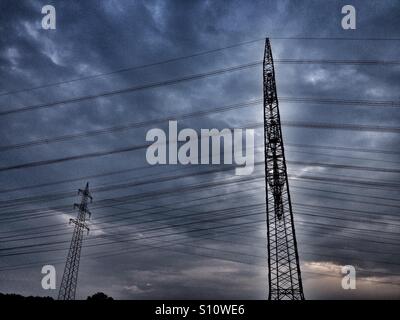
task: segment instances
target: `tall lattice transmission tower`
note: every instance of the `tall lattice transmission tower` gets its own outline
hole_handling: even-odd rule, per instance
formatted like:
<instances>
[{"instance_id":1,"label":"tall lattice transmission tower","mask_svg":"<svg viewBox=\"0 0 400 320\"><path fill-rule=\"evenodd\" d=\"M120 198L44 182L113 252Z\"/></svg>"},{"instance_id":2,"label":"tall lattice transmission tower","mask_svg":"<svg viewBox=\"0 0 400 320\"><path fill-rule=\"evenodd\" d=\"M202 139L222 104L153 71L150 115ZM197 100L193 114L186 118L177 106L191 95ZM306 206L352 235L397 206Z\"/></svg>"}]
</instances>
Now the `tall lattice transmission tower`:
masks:
<instances>
[{"instance_id":1,"label":"tall lattice transmission tower","mask_svg":"<svg viewBox=\"0 0 400 320\"><path fill-rule=\"evenodd\" d=\"M89 183L87 183L84 190L80 189L79 188L78 195L81 195L81 200L80 204L74 204L74 208L79 208L77 219L70 219L70 223L75 224L72 238L63 275L58 297L59 300L74 300L76 291L78 276L80 258L83 238L84 230L86 230L89 234L89 229L86 223L86 218L91 216L91 214L88 208L89 199L92 203L92 197L89 190Z\"/></svg>"},{"instance_id":2,"label":"tall lattice transmission tower","mask_svg":"<svg viewBox=\"0 0 400 320\"><path fill-rule=\"evenodd\" d=\"M264 111L265 168L266 190L266 206L268 258L268 268L269 300L303 300L304 298L300 268L290 195L280 118L273 60L270 42L268 37L265 42L263 69Z\"/></svg>"}]
</instances>

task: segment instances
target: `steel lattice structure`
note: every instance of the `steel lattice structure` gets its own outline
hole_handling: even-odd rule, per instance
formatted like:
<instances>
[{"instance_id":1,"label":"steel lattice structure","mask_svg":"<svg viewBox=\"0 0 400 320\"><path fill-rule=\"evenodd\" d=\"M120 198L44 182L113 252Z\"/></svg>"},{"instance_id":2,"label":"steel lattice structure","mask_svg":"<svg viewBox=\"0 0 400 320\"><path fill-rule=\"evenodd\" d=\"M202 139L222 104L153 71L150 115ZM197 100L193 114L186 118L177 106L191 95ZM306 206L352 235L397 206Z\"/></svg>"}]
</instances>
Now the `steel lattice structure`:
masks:
<instances>
[{"instance_id":1,"label":"steel lattice structure","mask_svg":"<svg viewBox=\"0 0 400 320\"><path fill-rule=\"evenodd\" d=\"M288 180L281 126L273 60L271 47L269 39L266 38L263 67L264 108L265 171L266 187L266 206L268 258L269 300L303 300L304 298L293 216Z\"/></svg>"},{"instance_id":2,"label":"steel lattice structure","mask_svg":"<svg viewBox=\"0 0 400 320\"><path fill-rule=\"evenodd\" d=\"M70 223L75 224L69 251L66 262L58 297L59 300L74 300L76 291L80 259L83 237L83 235L85 228L89 234L89 229L86 223L87 215L89 218L91 214L88 208L89 198L92 202L92 197L89 191L89 184L87 183L84 190L79 189L78 194L82 196L80 204L74 204L74 208L78 208L79 212L78 213L77 219L70 219Z\"/></svg>"}]
</instances>

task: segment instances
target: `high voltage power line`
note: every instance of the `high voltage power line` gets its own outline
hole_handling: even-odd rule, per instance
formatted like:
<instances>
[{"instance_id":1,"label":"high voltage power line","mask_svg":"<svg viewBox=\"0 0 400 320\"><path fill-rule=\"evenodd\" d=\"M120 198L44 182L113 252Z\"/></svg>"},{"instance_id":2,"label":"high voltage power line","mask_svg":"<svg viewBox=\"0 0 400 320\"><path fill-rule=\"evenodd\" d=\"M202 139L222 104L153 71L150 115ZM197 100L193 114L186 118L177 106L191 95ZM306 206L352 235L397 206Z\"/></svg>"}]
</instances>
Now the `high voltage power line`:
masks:
<instances>
[{"instance_id":1,"label":"high voltage power line","mask_svg":"<svg viewBox=\"0 0 400 320\"><path fill-rule=\"evenodd\" d=\"M264 41L265 37L237 43L219 48L208 50L192 54L168 59L151 63L128 67L123 68L110 71L67 80L44 84L38 86L10 91L0 93L0 97L3 96L36 90L65 84L107 76L151 67L187 59L193 58L218 52L233 48ZM364 38L328 37L270 37L270 39L283 40L315 40L348 41L399 41L400 38ZM350 64L354 61L350 60ZM331 60L334 61L341 61L339 60ZM279 61L278 58L275 62ZM313 59L308 61L314 61ZM379 61L373 60L371 60L377 62Z\"/></svg>"},{"instance_id":2,"label":"high voltage power line","mask_svg":"<svg viewBox=\"0 0 400 320\"><path fill-rule=\"evenodd\" d=\"M236 166L223 166L217 168L199 171L194 173L190 172L186 174L181 174L173 176L159 177L152 179L147 179L143 181L138 181L138 177L135 177L133 182L114 184L111 183L102 187L100 186L93 189L97 192L101 192L120 189L129 188L136 186L140 186L144 184L165 182L182 178L200 176L221 172L234 170ZM71 192L60 192L62 193L57 193L42 195L20 198L14 198L0 201L0 208L8 207L9 205L14 206L17 204L25 204L37 201L43 201L48 200L48 201L60 199L73 196L75 194ZM364 171L396 173L400 171L396 169L380 168L363 166L347 165L334 164L330 163L311 162L293 161L287 161L290 163L295 165L312 166L319 166L331 168L349 169L353 170ZM399 184L381 183L381 185L394 186L400 186ZM263 165L262 161L255 163L255 166ZM369 181L362 181L352 180L355 182L365 183ZM378 181L373 181L373 183L379 185Z\"/></svg>"},{"instance_id":3,"label":"high voltage power line","mask_svg":"<svg viewBox=\"0 0 400 320\"><path fill-rule=\"evenodd\" d=\"M142 209L130 209L112 214L99 214L96 220L100 222L100 224L111 223L127 220L135 219L143 217L151 216L159 213L155 212L148 212L146 211L157 209L161 211L163 215L168 212L173 212L174 210L188 212L199 205L190 205L192 206L170 208L167 206L180 204L179 203L170 203L166 206L153 206ZM392 220L395 218L400 218L398 215L386 214L377 214L371 211L347 209L302 203L295 202L295 206L307 207L307 212L319 212L317 210L323 209L327 213L351 214L355 217L369 218L373 217L375 220L378 219L378 224L389 226L397 226L396 222L400 222L400 220ZM9 236L2 236L0 239L7 241L21 236L18 235L13 235ZM190 215L178 216L172 216L168 219L181 219L182 217L195 216L195 214L188 214ZM198 201L204 199L209 199L212 197L205 197L186 201L189 202ZM24 236L42 234L42 232L32 232L30 233L24 233ZM326 215L320 215L318 216L323 217L336 219L336 216ZM362 222L371 223L375 221L371 220L357 220L357 222ZM343 221L353 221L355 220L344 216ZM55 229L47 230L50 232L65 230L62 228L60 229ZM207 205L214 204L218 204L218 200L213 202L206 202ZM29 240L32 238L19 238L14 241L25 240ZM135 217L130 216L122 217L135 212ZM244 196L250 197L258 195L250 195L246 194ZM159 222L165 222L166 220L160 218ZM258 207L262 205L256 203L254 206ZM243 191L238 192L233 192L233 194L242 193ZM136 215L141 212L145 212L142 215ZM231 210L235 208L223 209L224 210ZM259 187L255 187L254 190L260 189ZM147 223L147 220L140 223ZM149 222L156 222L154 219ZM54 225L57 226L62 225L60 224L62 223ZM215 212L221 212L221 209ZM103 221L104 218L109 219ZM385 219L384 222L380 220ZM96 226L98 223L94 223ZM218 195L219 197L223 195Z\"/></svg>"},{"instance_id":4,"label":"high voltage power line","mask_svg":"<svg viewBox=\"0 0 400 320\"><path fill-rule=\"evenodd\" d=\"M91 225L96 227L93 231L100 230L107 230L115 228L130 226L136 226L144 224L151 224L157 222L167 222L172 219L180 219L195 215L196 214L183 215L177 216L168 215L167 218L159 218L150 220L146 220L137 222L133 222L116 225L113 224L119 221L137 219L138 217L130 217L106 221L102 221L98 219L101 222L96 222ZM44 232L37 232L25 235L31 235L28 237L14 236L4 237L0 238L7 243L18 241L29 241L42 238L57 237L70 234L68 232L64 233L53 233L56 231L61 231L66 229L62 228L58 229L48 230ZM216 215L229 210L232 215L232 209L237 210L243 209L243 207L249 209L249 206L244 206L237 209L236 207L226 208L217 210L199 211L195 211L199 214ZM47 245L53 245L55 242L45 243L33 244L25 246L7 247L1 249L1 251L7 251L17 249ZM301 209L303 210L298 210L301 216L309 216L307 215L315 216L312 211ZM170 208L169 212L178 211L190 212L188 207L181 208ZM316 215L319 217L326 219L334 219L338 220L337 216L323 215ZM168 210L157 213L151 212L147 214L150 216L157 214L166 215ZM366 228L356 228L367 233L374 230ZM341 221L345 222L349 221L362 222L366 220L354 220L344 219ZM380 223L384 225L396 225L386 219L387 223ZM400 243L393 243L385 241L387 242L378 242L381 243L385 243L399 246ZM202 223L205 219L197 221L190 222L190 224ZM124 213L136 213L141 211L135 210L131 210ZM161 228L161 230L170 228L170 224ZM262 205L251 205L256 209ZM296 207L301 205L307 207L307 204L296 204ZM255 215L263 213L261 211L256 211ZM323 206L314 206L314 207L323 209ZM144 213L143 215L139 215L139 217L146 216ZM388 240L396 240L392 238L388 238ZM367 222L372 223L374 222L368 220ZM346 229L346 226L340 226L345 229ZM113 225L108 225L105 223L110 223ZM377 240L375 237L373 239Z\"/></svg>"},{"instance_id":5,"label":"high voltage power line","mask_svg":"<svg viewBox=\"0 0 400 320\"><path fill-rule=\"evenodd\" d=\"M125 253L127 253L126 250L125 248ZM165 243L165 241L162 242ZM114 251L115 253L115 250Z\"/></svg>"},{"instance_id":6,"label":"high voltage power line","mask_svg":"<svg viewBox=\"0 0 400 320\"><path fill-rule=\"evenodd\" d=\"M89 246L96 246L109 244L111 242L108 242L104 243L100 243L102 244L97 243ZM134 241L139 240L142 240L147 239L142 237L143 238L137 238L131 240ZM160 235L152 235L147 238L152 238L160 236ZM218 228L217 229L224 226L218 226L214 228ZM261 211L257 213L261 214L263 212ZM167 235L161 235L161 236L165 236L170 234L165 234ZM181 234L182 232L178 232L178 234ZM202 222L203 221L198 221L198 223ZM197 231L199 229L193 229ZM34 252L36 253L40 252L38 251ZM248 224L249 223L245 223L243 224ZM201 229L204 230L208 230L206 229ZM61 249L57 249L55 250L59 250ZM243 225L242 224L238 224L241 225ZM213 227L210 228L213 229ZM132 241L130 240L128 240L128 241ZM60 243L64 243L62 242L60 242ZM218 219L213 219L216 220ZM175 234L177 233L172 233ZM191 224L193 224L192 222ZM184 232L186 231L182 231ZM229 225L228 226L229 228ZM65 243L65 240L64 242ZM54 242L53 243L54 245Z\"/></svg>"},{"instance_id":7,"label":"high voltage power line","mask_svg":"<svg viewBox=\"0 0 400 320\"><path fill-rule=\"evenodd\" d=\"M43 195L16 199L11 199L6 202L3 201L2 209L9 209L15 207L15 205L23 205L32 204L35 202L52 201L72 197L73 193L61 193L52 195L51 198L47 198ZM252 176L243 178L212 183L188 186L179 189L180 192L187 190L190 191L199 187L209 187L234 184L255 180L259 178L259 176ZM153 179L141 181L136 178L134 183L118 185L112 184L108 184L106 188L98 189L99 192L107 191L122 187L123 188L141 186L146 184L157 183L158 179ZM359 181L355 180L350 180L351 184L356 184L373 186L380 185L384 187L391 187L396 188L393 190L398 190L400 186L399 184L382 183L372 180L363 180ZM350 183L349 180L339 179L317 176L311 176L307 175L307 176L296 177L296 179L304 180L304 179L313 181L315 180L319 183L326 181ZM166 177L165 181L169 181L182 178L196 176L189 174L187 175L172 176ZM113 198L100 200L98 203L129 199L130 198L125 196L118 199ZM133 195L133 198L140 197L153 196L155 193L146 193L139 195ZM214 170L201 172L201 175L213 173L222 172L222 170ZM170 191L157 190L160 196L165 194L169 195ZM29 215L36 211L35 209L25 211L30 213ZM66 207L53 208L52 206L51 210L63 209ZM14 216L19 213L14 210L11 216ZM234 170L231 168L224 168L223 171L230 170ZM200 172L195 175L199 176ZM192 189L184 189L189 187Z\"/></svg>"},{"instance_id":8,"label":"high voltage power line","mask_svg":"<svg viewBox=\"0 0 400 320\"><path fill-rule=\"evenodd\" d=\"M97 94L84 96L41 104L26 106L21 107L16 109L11 109L3 111L0 111L0 116L2 116L35 110L59 106L69 103L73 103L85 101L94 99L102 97L107 97L126 93L131 92L139 91L157 87L174 85L182 82L195 80L200 79L211 76L222 74L229 72L251 68L258 66L263 62L258 61L250 63L239 65L234 67L218 69L207 73L202 73L174 79L134 86L121 89L104 92Z\"/></svg>"},{"instance_id":9,"label":"high voltage power line","mask_svg":"<svg viewBox=\"0 0 400 320\"><path fill-rule=\"evenodd\" d=\"M368 239L366 241L368 241L382 244L391 244L387 242L382 242L374 240ZM257 221L256 221L253 223L244 223L249 226L246 228L252 227L250 228L255 228L251 226L252 224L257 223L259 222ZM363 239L361 238L356 238L352 237L354 238L350 238L354 240L364 241ZM330 236L325 233L324 235L329 237ZM238 227L241 229L243 229L243 227L241 226ZM260 227L258 226L254 226L258 228ZM325 228L328 228L328 227L327 225ZM223 232L225 233L226 231L224 230ZM250 238L253 236L249 236ZM304 223L303 221L302 226ZM232 228L229 226L228 226L228 227ZM331 228L333 227L329 227L329 228ZM315 233L315 232L316 231L312 232ZM346 237L346 235L343 236ZM310 226L312 226L311 224ZM375 237L374 239L376 239ZM378 237L377 239L379 239Z\"/></svg>"},{"instance_id":10,"label":"high voltage power line","mask_svg":"<svg viewBox=\"0 0 400 320\"><path fill-rule=\"evenodd\" d=\"M104 177L146 169L150 169L154 167L147 165L145 166L136 167L120 170L116 170L90 175L80 176L73 178L53 181L51 182L37 184L24 186L5 189L0 189L0 194L43 187L49 186L82 180L86 180L95 178ZM321 149L332 150L339 150L355 152L371 153L388 154L392 154L396 155L400 153L394 150L388 150L365 148L361 148L355 147L353 148L340 146L326 145L312 145L306 144L286 143L287 146L301 148ZM342 157L336 154L335 156ZM380 158L379 161L383 161Z\"/></svg>"},{"instance_id":11,"label":"high voltage power line","mask_svg":"<svg viewBox=\"0 0 400 320\"><path fill-rule=\"evenodd\" d=\"M215 195L211 197L209 196L197 198L191 200L185 201L187 202L191 202L196 201L213 198L214 197L218 197L225 196L225 192L221 194ZM242 189L239 191L232 191L231 194L242 193L246 191L252 190L253 191L257 189L259 188L257 188L252 187L249 189ZM54 224L52 225L47 225L39 227L33 228L32 229L46 228L55 226L59 226L61 224ZM32 231L31 228L26 228L24 229L19 229L12 231L14 232L27 231ZM5 240L15 236L2 236L4 237L0 237L0 239L1 239ZM116 215L120 216L130 212L132 211L128 211L125 213L119 213ZM108 222L112 222L117 220L112 219L107 221L105 221L101 223ZM379 217L384 217L389 216L391 215L382 214L384 215L379 215ZM103 215L101 213L97 215L100 216L100 220ZM361 214L354 211L355 215L359 215ZM326 211L327 211L327 207L321 207ZM364 213L364 210L362 215L366 214L371 215L368 213ZM179 204L179 202L174 202L173 204ZM1 232L2 235L6 232ZM361 196L363 195L356 194L356 195ZM63 228L61 229L56 229L59 230L63 230ZM148 208L150 209L154 208L154 205L152 208ZM338 209L336 208L330 208L333 209ZM330 192L328 191L324 190L326 191L324 192ZM170 202L169 205L171 205L172 204ZM57 231L53 229L52 231ZM137 200L135 203L137 204ZM352 212L351 210L348 212ZM107 214L105 217L107 218ZM134 217L138 217L137 215ZM311 189L314 190L316 189ZM140 210L143 211L145 210Z\"/></svg>"},{"instance_id":12,"label":"high voltage power line","mask_svg":"<svg viewBox=\"0 0 400 320\"><path fill-rule=\"evenodd\" d=\"M22 89L0 93L0 97L2 96L31 91L38 89L46 88L75 82L84 80L93 79L105 76L137 70L160 65L178 61L192 58L217 52L244 45L255 43L264 40L265 38L258 39L242 42L219 48L213 49L192 54L164 60L156 62L123 68L106 72L81 77L62 81L50 83L34 87Z\"/></svg>"},{"instance_id":13,"label":"high voltage power line","mask_svg":"<svg viewBox=\"0 0 400 320\"><path fill-rule=\"evenodd\" d=\"M22 164L0 167L0 172L19 169L55 164L64 162L90 158L123 153L147 148L152 143L146 143L141 145L135 145L117 149L105 151L100 151L77 155L63 157L63 158L44 160ZM290 121L282 121L283 126L315 129L339 129L355 131L370 131L377 132L400 133L400 127L377 126L369 125L343 124L322 123L312 122ZM262 126L262 123L254 123L243 127L246 128L257 128Z\"/></svg>"},{"instance_id":14,"label":"high voltage power line","mask_svg":"<svg viewBox=\"0 0 400 320\"><path fill-rule=\"evenodd\" d=\"M255 99L236 104L233 104L222 107L218 107L207 110L171 116L159 119L148 120L146 121L129 123L122 125L93 130L50 138L46 138L17 143L18 144L0 146L0 151L5 151L52 143L68 141L80 138L89 137L116 132L124 131L148 126L158 124L172 120L182 120L195 117L201 117L216 113L228 112L229 111L249 107L260 104L263 101L260 99ZM281 97L278 99L288 102L302 103L309 102L313 102L329 104L340 104L352 106L354 105L361 106L378 106L400 107L400 102L388 101L360 100L327 99L307 98L285 97ZM375 127L370 130L380 130L379 127ZM392 130L390 128L386 129L384 126L382 130Z\"/></svg>"},{"instance_id":15,"label":"high voltage power line","mask_svg":"<svg viewBox=\"0 0 400 320\"><path fill-rule=\"evenodd\" d=\"M393 198L381 197L369 196L361 194L345 192L339 192L331 190L325 190L313 188L309 188L304 186L300 187L294 186L295 189L308 190L322 192L338 194L345 195L351 195L359 197L364 197L370 199L388 200L393 201L397 201L398 199ZM372 203L363 201L365 202L361 202L367 204L372 204L380 206L385 206L399 208L399 205L394 205L378 203ZM246 191L253 191L258 189L258 187L252 187L249 189L243 189L242 187L240 191L231 191L232 194L245 192ZM46 225L38 228L46 228L54 226L58 226L62 224L61 223L53 225ZM206 197L197 198L193 201L198 201L204 199L209 199L210 197L208 196ZM379 216L380 218L390 216L386 214L380 214ZM20 231L31 231L31 228L27 228ZM350 201L354 202L354 200L346 199L341 198L344 201ZM224 196L226 194L220 194L213 197ZM0 237L0 239L10 238L8 237ZM13 232L18 232L21 230L13 230ZM326 211L327 207L321 207ZM350 212L357 212L353 210L350 210ZM6 232L0 232L0 234L4 234ZM193 200L188 200L188 202L192 202ZM99 214L100 218L103 215ZM368 213L363 212L364 215ZM326 196L322 197L326 199ZM332 199L337 199L336 197ZM253 181L256 182L258 181Z\"/></svg>"},{"instance_id":16,"label":"high voltage power line","mask_svg":"<svg viewBox=\"0 0 400 320\"><path fill-rule=\"evenodd\" d=\"M140 199L140 198L137 197L140 195L136 195L133 199L137 200L136 201ZM24 219L28 218L26 216L25 215ZM99 209L101 206L98 206ZM55 207L54 210L56 209ZM115 200L114 201L115 203Z\"/></svg>"},{"instance_id":17,"label":"high voltage power line","mask_svg":"<svg viewBox=\"0 0 400 320\"><path fill-rule=\"evenodd\" d=\"M396 161L387 160L381 159L375 159L363 157L358 157L342 155L326 153L312 152L308 151L296 150L288 150L289 152L297 154L299 153L309 155L313 155L334 158L349 159L354 160L371 161L385 163L400 164L400 162Z\"/></svg>"},{"instance_id":18,"label":"high voltage power line","mask_svg":"<svg viewBox=\"0 0 400 320\"><path fill-rule=\"evenodd\" d=\"M315 206L302 204L300 203L295 206L299 205L309 207L321 208L325 211L330 210L328 209L333 209L336 211L338 210L346 212L350 212L354 215L356 216L360 215L362 216L369 215L369 217L372 213L373 212L369 213L365 211L355 210L349 210L338 208L330 208L322 206ZM137 215L137 213L142 211L146 211L148 209L140 210L136 210L138 209L134 210L129 210L123 213L123 214L135 212L136 213L134 217L130 217L122 219L121 220L136 218L143 216L155 214L153 212L142 214L144 215ZM186 210L188 212L192 212L191 210L193 210L191 205L190 207L182 208L183 207L178 208L174 208L169 211L173 211L176 210L180 211L183 209L187 209L191 208L190 210ZM215 197L213 196L208 196L206 197L197 199L189 200L186 202L196 201L200 200ZM117 215L115 216L120 216L121 214L122 213L119 213L112 215L109 214L104 217L109 217ZM111 222L109 223L115 222L120 220L117 219L111 219L109 220L104 222ZM172 216L171 219L180 219L183 217L181 216ZM232 208L224 209L223 210L225 211L229 209L230 210L235 209L235 207ZM174 203L171 203L173 204L179 204L180 202L178 201ZM259 206L263 204L257 204L255 205L251 205L254 206ZM350 219L342 219L345 221L349 220L350 221L352 220ZM325 217L327 216L326 215L320 215L318 216ZM207 203L202 202L202 205L207 204ZM164 209L163 213L164 215L166 211ZM145 221L141 223L146 223L149 221ZM162 219L159 221L163 221L165 222L166 221ZM161 209L165 208L162 205ZM1 239L5 240L4 236ZM100 213L98 216L102 216ZM396 225L391 222L390 221L391 224ZM149 222L155 222L153 221L155 220L151 221ZM154 209L152 208L147 208L150 209ZM197 215L195 214L190 214L193 215ZM218 212L220 211L222 210L218 210ZM385 223L383 224L387 224L389 223ZM248 197L247 193L246 196ZM255 189L254 186L253 189ZM245 207L248 208L248 206ZM242 192L244 191L239 191ZM217 202L218 204L218 199ZM187 216L186 214L185 217ZM59 229L62 230L64 229Z\"/></svg>"},{"instance_id":19,"label":"high voltage power line","mask_svg":"<svg viewBox=\"0 0 400 320\"><path fill-rule=\"evenodd\" d=\"M115 252L115 250L113 250L111 254L106 254L98 255L88 254L84 256L88 257L93 257L97 258L113 256L123 254L142 251L143 250L133 249L135 250L129 249L123 249L123 251L121 252ZM375 280L371 280L371 282L384 283L393 284L391 285L396 285L396 283L387 282L385 281ZM225 259L220 256L215 256L217 257L211 257L217 259L222 260L233 261L231 260ZM195 254L197 253L189 252L185 252L185 254L197 255ZM22 266L23 268L27 266L34 265L36 265L31 263L32 264L26 264ZM18 265L17 267L11 267L11 270L19 269ZM165 249L165 241L163 242L164 246L161 248ZM245 263L245 262L238 261L234 261L234 262ZM383 272L381 273L386 274L390 275L390 273ZM308 273L315 274L319 274L321 273L316 273L310 272ZM312 252L313 255L318 256L320 255L313 253ZM0 271L4 271L4 269L1 269ZM321 256L325 256L327 255L323 255ZM10 270L10 268L7 269ZM160 248L159 246L158 249Z\"/></svg>"},{"instance_id":20,"label":"high voltage power line","mask_svg":"<svg viewBox=\"0 0 400 320\"><path fill-rule=\"evenodd\" d=\"M58 210L64 210L66 209L65 205L60 207L53 207L48 208L48 214L42 209L36 211L37 213L25 215L16 212L16 217L3 218L2 220L7 220L8 222L25 221L28 219L38 218L42 218L50 216L54 216L54 212ZM121 201L117 201L113 199L104 200L102 201L103 205L100 205L94 208L96 209L103 208L112 208L115 204L120 203L125 204L138 201L143 200L150 198L150 195L144 194L134 194L131 201L129 200ZM207 186L201 185L199 186L205 188ZM179 191L183 192L184 190L180 189ZM387 213L382 216L388 215ZM392 215L395 217L398 215ZM320 197L324 198L323 196ZM164 196L166 195L161 195Z\"/></svg>"},{"instance_id":21,"label":"high voltage power line","mask_svg":"<svg viewBox=\"0 0 400 320\"><path fill-rule=\"evenodd\" d=\"M191 81L227 73L256 67L262 65L262 61L257 61L231 67L223 68L204 73L195 74L183 77L167 80L128 87L121 89L113 90L96 94L67 99L34 105L28 105L17 108L0 111L0 116L3 116L47 108L61 106L67 104L80 102L99 98L112 96L126 93L140 91L160 87L174 85L182 82ZM352 64L362 64L367 65L380 64L389 65L400 64L400 61L371 61L355 60ZM327 60L323 62L325 60L316 60L312 63L332 63L351 64L351 62L347 60ZM297 60L302 63L311 63L312 60ZM289 63L295 63L293 61Z\"/></svg>"},{"instance_id":22,"label":"high voltage power line","mask_svg":"<svg viewBox=\"0 0 400 320\"><path fill-rule=\"evenodd\" d=\"M0 97L8 95L31 91L39 89L62 85L79 81L88 80L120 73L137 70L169 63L201 56L222 51L233 48L264 41L266 37L245 41L222 47L204 51L188 55L167 59L160 61L145 64L123 68L106 72L81 77L67 80L44 84L38 86L5 92L0 93ZM270 39L283 40L315 40L348 41L399 41L400 38L357 38L335 37L270 37Z\"/></svg>"}]
</instances>

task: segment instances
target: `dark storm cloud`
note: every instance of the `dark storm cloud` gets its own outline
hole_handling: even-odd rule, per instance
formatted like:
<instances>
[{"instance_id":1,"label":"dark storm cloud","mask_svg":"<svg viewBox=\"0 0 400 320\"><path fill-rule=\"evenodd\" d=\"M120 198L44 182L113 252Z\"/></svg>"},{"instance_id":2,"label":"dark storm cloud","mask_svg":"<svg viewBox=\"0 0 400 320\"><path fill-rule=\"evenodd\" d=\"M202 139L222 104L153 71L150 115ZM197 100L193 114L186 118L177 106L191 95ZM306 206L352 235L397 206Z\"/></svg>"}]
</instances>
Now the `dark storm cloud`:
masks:
<instances>
[{"instance_id":1,"label":"dark storm cloud","mask_svg":"<svg viewBox=\"0 0 400 320\"><path fill-rule=\"evenodd\" d=\"M0 84L3 92L12 91L192 54L266 36L379 37L397 37L399 5L396 1L375 2L351 1L357 9L357 31L343 31L340 26L342 1L251 1L67 1L51 1L57 11L57 29L48 31L40 28L41 8L47 1L3 1L1 5L0 40ZM104 208L93 209L93 222L110 214L118 218L121 212L131 209L135 216L148 212L149 216L135 217L136 225L117 227L123 220L94 227L90 237L104 236L87 244L116 240L119 244L85 247L80 274L79 296L83 298L99 290L120 298L265 298L265 228L264 224L224 233L201 233L205 239L199 240L191 225L177 227L173 225L210 218L207 212L264 201L263 179L252 183L215 188L196 193L182 193ZM374 271L399 274L398 257L386 252L396 252L396 246L363 241L374 237L399 239L389 233L397 230L387 224L398 217L397 203L392 201L386 206L359 203L366 199L349 194L397 198L398 191L371 190L334 185L320 185L301 180L292 180L292 192L298 229L300 257L303 264L306 294L310 297L356 297L340 289L340 280L308 273L334 269L333 275L341 265L353 264L361 269L360 276L367 277ZM51 108L0 117L1 146L10 144L176 115L232 104L262 97L262 73L260 67L180 84L62 105ZM61 100L176 78L256 61L262 59L263 41L194 58L83 81L0 97L1 110ZM344 99L399 100L399 66L276 65L278 95L284 96ZM0 173L2 189L67 179L145 165L145 149L122 154ZM280 40L272 39L274 58L317 59L398 60L397 42ZM0 163L4 166L143 144L148 127L122 132L10 151L2 152ZM321 104L293 104L280 102L283 120L398 126L400 113L394 108L330 106ZM372 148L390 150L400 142L397 134L385 133L284 128L285 142ZM286 148L288 160L336 163L376 167L398 168L399 157L391 155L382 162L367 159L383 159L381 154ZM70 208L75 198L70 197L56 201L19 205L18 210L66 206L46 218L0 224L0 230L5 231L65 222L65 235L36 240L36 243L65 240L64 248L68 247L70 236L66 221L75 214ZM239 126L262 121L262 109L258 106L178 122L179 127L206 128ZM95 202L110 198L159 190L171 190L190 184L209 183L235 178L231 172L198 176L106 192L94 192ZM40 288L40 266L35 265L30 268L1 272L2 291L49 295ZM177 174L205 169L167 166L90 180L92 188ZM289 165L290 175L345 175L329 177L396 181L400 175ZM61 277L66 250L3 258L0 267L37 262L54 263ZM308 215L315 212L295 203L372 212L363 216L351 216L351 212L325 209L316 213L336 219L319 218L317 223L378 230L368 236L341 228L331 229L309 225L317 219ZM79 180L58 186L5 194L1 200L77 190L85 181ZM261 208L254 216L237 218L238 211L228 214L224 222L202 222L201 228L252 221L263 221L264 215ZM146 228L169 227L161 232L148 232L161 237L131 242L126 240L146 234ZM370 297L375 285L366 282L358 296ZM198 197L214 196L219 193L227 196L201 202L185 203ZM382 296L396 296L395 286L382 285ZM162 248L175 239L192 244ZM256 144L262 144L262 131L256 130ZM397 276L382 275L382 281L395 281ZM0 245L6 248L27 242L11 242ZM327 193L298 188L313 188L334 191ZM240 197L229 197L229 193L244 190ZM345 198L356 201L341 201L342 195L333 192L349 193ZM166 233L182 232L177 236L161 236ZM264 168L259 166L254 174L262 174ZM165 212L148 207L163 206ZM178 219L196 212L200 215ZM374 257L367 251L380 251ZM98 255L113 254L108 257L94 258ZM342 155L355 159L337 157Z\"/></svg>"}]
</instances>

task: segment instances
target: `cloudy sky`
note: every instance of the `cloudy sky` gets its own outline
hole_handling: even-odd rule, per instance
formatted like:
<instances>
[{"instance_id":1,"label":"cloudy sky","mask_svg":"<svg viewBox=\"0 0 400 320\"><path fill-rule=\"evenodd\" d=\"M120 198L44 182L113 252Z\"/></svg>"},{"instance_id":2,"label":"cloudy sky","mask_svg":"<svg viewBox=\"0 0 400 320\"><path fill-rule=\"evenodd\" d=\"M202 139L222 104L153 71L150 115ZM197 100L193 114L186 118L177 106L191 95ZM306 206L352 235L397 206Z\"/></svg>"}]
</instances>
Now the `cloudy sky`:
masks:
<instances>
[{"instance_id":1,"label":"cloudy sky","mask_svg":"<svg viewBox=\"0 0 400 320\"><path fill-rule=\"evenodd\" d=\"M42 265L55 265L60 283L73 228L67 221L77 215L71 206L80 200L75 192L89 181L94 200L91 206L90 234L85 239L81 260L77 298L83 298L100 290L118 299L177 298L219 298L264 299L267 295L267 283L264 166L259 163L250 177L239 177L226 165L184 166L180 165L148 166L144 146L147 131L156 127L167 130L167 119L178 118L178 128L212 129L251 127L262 122L262 104L251 102L262 98L262 68L261 64L248 65L263 59L264 37L271 37L283 130L305 293L307 299L400 298L399 131L400 65L381 62L399 60L400 5L398 1L351 1L357 11L357 30L343 30L341 9L348 1L9 1L0 3L0 292L57 296L57 290L42 290ZM341 268L351 264L357 269L357 290L343 290L341 286ZM56 8L56 30L43 30L41 8L50 3ZM262 161L263 130L255 130L256 161ZM340 64L326 63L333 60L350 60L358 63ZM282 63L285 59L293 59L294 63ZM190 80L184 78L205 74ZM380 63L367 64L366 60Z\"/></svg>"}]
</instances>

